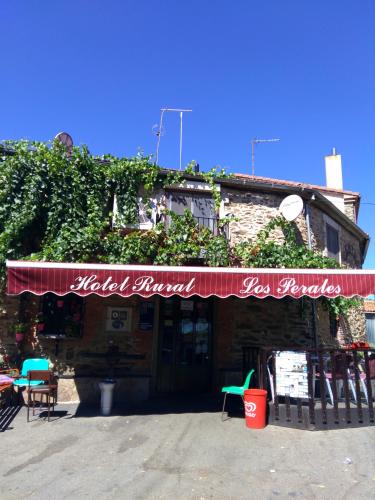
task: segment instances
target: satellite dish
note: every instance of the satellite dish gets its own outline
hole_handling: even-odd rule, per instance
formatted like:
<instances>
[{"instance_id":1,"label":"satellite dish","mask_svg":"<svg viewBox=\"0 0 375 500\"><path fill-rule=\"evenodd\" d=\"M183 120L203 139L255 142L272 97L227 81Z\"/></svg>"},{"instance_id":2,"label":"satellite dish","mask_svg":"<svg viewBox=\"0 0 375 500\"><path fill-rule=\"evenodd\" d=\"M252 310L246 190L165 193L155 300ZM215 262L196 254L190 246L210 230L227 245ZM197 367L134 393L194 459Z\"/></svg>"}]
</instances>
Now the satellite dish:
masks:
<instances>
[{"instance_id":1,"label":"satellite dish","mask_svg":"<svg viewBox=\"0 0 375 500\"><path fill-rule=\"evenodd\" d=\"M279 210L286 220L291 221L295 220L299 216L303 209L303 201L301 197L297 195L290 195L283 199L279 207Z\"/></svg>"},{"instance_id":2,"label":"satellite dish","mask_svg":"<svg viewBox=\"0 0 375 500\"><path fill-rule=\"evenodd\" d=\"M68 133L64 132L60 132L55 136L55 140L57 140L64 145L65 145L67 152L70 154L72 150L73 145L73 141L71 136Z\"/></svg>"}]
</instances>

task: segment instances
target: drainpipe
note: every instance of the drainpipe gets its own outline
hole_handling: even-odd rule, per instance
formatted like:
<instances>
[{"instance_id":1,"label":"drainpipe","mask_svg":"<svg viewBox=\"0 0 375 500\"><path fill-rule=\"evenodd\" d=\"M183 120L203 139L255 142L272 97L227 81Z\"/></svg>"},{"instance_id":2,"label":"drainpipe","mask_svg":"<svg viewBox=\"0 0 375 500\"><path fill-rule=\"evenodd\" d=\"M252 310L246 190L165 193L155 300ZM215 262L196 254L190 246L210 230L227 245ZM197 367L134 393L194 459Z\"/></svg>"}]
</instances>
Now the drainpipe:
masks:
<instances>
[{"instance_id":1,"label":"drainpipe","mask_svg":"<svg viewBox=\"0 0 375 500\"><path fill-rule=\"evenodd\" d=\"M312 243L311 230L310 219L311 217L310 206L307 201L305 204L305 214L307 230L307 236L308 248L312 251ZM317 350L318 346L317 323L316 299L312 299L312 324L314 340L315 347ZM312 198L314 200L314 194Z\"/></svg>"}]
</instances>

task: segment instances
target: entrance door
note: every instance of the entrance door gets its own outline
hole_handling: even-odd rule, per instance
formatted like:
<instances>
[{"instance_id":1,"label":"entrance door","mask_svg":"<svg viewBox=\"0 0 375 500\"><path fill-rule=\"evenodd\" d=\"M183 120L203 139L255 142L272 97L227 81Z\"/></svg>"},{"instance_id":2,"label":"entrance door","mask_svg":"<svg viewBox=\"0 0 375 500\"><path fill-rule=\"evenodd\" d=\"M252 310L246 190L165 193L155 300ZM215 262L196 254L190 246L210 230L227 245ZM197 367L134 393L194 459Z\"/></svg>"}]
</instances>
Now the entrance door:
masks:
<instances>
[{"instance_id":1,"label":"entrance door","mask_svg":"<svg viewBox=\"0 0 375 500\"><path fill-rule=\"evenodd\" d=\"M212 329L212 303L210 299L202 299L196 296L186 300L176 297L172 297L167 299L162 299L160 312L158 390L162 392L206 392L210 390L211 386Z\"/></svg>"}]
</instances>

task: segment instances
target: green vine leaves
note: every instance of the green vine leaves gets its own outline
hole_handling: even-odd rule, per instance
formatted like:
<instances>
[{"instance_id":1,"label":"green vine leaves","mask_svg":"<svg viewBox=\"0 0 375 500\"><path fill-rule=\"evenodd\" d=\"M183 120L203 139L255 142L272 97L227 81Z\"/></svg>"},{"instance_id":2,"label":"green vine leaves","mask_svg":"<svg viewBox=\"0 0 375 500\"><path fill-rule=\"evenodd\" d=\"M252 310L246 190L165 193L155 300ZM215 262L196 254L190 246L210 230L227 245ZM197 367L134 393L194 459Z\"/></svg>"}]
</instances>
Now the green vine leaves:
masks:
<instances>
[{"instance_id":1,"label":"green vine leaves","mask_svg":"<svg viewBox=\"0 0 375 500\"><path fill-rule=\"evenodd\" d=\"M159 224L149 231L130 231L123 228L137 224L140 191L146 207L155 190L183 183L183 177L180 172L164 170L151 162L151 158L138 155L133 158L93 157L86 147L76 147L68 154L63 145L57 142L50 144L21 141L0 145L0 287L5 287L5 259L27 259L45 261L132 263L164 265L189 265L263 267L296 268L337 268L336 260L328 259L298 243L293 225L281 217L275 217L258 234L254 241L246 241L231 247L224 235L228 220L219 221L217 234L213 234L207 227L200 226L188 210L181 217L168 210L165 214L167 224ZM229 177L224 170L214 168L207 172L195 172L195 162L191 162L183 174L196 175L209 185L217 212L221 204L220 180ZM351 307L347 299L340 298L329 301L335 313L343 313ZM276 228L284 233L284 241L280 244L270 237ZM112 226L112 210L115 195L118 210L116 227Z\"/></svg>"}]
</instances>

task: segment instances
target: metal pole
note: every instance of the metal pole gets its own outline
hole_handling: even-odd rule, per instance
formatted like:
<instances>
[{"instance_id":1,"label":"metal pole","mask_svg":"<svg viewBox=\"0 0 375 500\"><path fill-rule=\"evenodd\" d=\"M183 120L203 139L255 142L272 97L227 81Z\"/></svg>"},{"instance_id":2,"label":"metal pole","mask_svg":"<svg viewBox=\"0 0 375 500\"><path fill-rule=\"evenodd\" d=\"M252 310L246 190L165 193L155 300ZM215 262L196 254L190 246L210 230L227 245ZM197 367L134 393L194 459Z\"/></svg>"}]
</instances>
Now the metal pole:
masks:
<instances>
[{"instance_id":1,"label":"metal pole","mask_svg":"<svg viewBox=\"0 0 375 500\"><path fill-rule=\"evenodd\" d=\"M183 122L183 113L184 112L180 111L180 167L179 165L180 171L182 168L182 140Z\"/></svg>"},{"instance_id":2,"label":"metal pole","mask_svg":"<svg viewBox=\"0 0 375 500\"><path fill-rule=\"evenodd\" d=\"M261 143L278 142L281 140L279 138L269 139L258 139L254 138L251 142L252 146L252 174L254 177L255 173L255 144Z\"/></svg>"},{"instance_id":3,"label":"metal pole","mask_svg":"<svg viewBox=\"0 0 375 500\"><path fill-rule=\"evenodd\" d=\"M158 164L158 159L160 142L162 130L163 119L163 115L165 111L165 109L161 109L161 113L159 125L158 138L157 142L156 155L156 164Z\"/></svg>"},{"instance_id":4,"label":"metal pole","mask_svg":"<svg viewBox=\"0 0 375 500\"><path fill-rule=\"evenodd\" d=\"M180 171L182 167L182 116L184 112L192 112L192 110L190 109L174 108L161 108L161 114L159 128L157 145L156 154L156 163L158 163L159 151L160 141L162 130L163 120L163 116L165 112L179 112L180 114Z\"/></svg>"},{"instance_id":5,"label":"metal pole","mask_svg":"<svg viewBox=\"0 0 375 500\"><path fill-rule=\"evenodd\" d=\"M317 350L318 346L317 323L317 318L316 303L315 299L311 299L312 307L312 325L314 340L315 347ZM305 203L305 214L307 230L307 239L308 247L311 251L312 249L312 239L311 234L310 215L310 207L309 203Z\"/></svg>"},{"instance_id":6,"label":"metal pole","mask_svg":"<svg viewBox=\"0 0 375 500\"><path fill-rule=\"evenodd\" d=\"M255 144L255 140L253 140L251 141L252 149L252 174L254 177L255 173L255 150L254 152Z\"/></svg>"}]
</instances>

